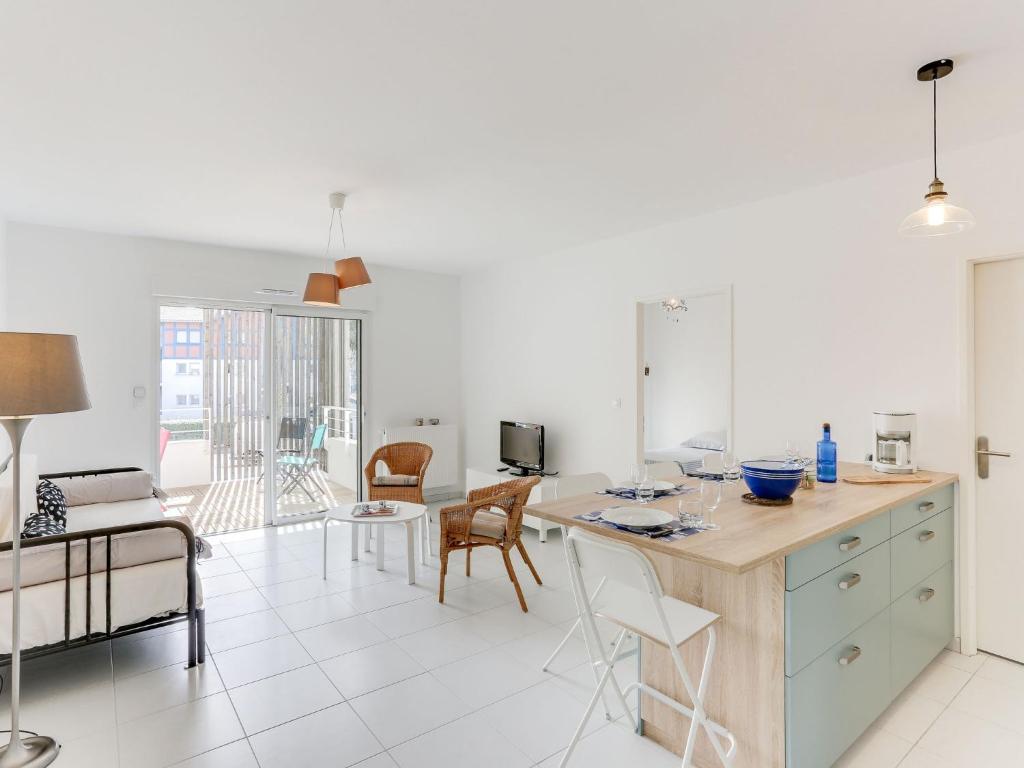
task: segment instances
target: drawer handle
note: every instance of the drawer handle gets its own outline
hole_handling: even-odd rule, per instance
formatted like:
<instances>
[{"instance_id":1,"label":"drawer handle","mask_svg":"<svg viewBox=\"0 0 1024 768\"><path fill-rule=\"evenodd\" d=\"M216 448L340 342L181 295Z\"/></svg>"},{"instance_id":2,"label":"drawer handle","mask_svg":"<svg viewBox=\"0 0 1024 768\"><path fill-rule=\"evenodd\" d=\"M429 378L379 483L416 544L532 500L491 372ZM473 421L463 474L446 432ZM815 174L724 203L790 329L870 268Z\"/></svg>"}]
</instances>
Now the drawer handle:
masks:
<instances>
[{"instance_id":1,"label":"drawer handle","mask_svg":"<svg viewBox=\"0 0 1024 768\"><path fill-rule=\"evenodd\" d=\"M861 582L861 576L858 572L845 577L839 582L839 588L843 590L849 590Z\"/></svg>"},{"instance_id":2,"label":"drawer handle","mask_svg":"<svg viewBox=\"0 0 1024 768\"><path fill-rule=\"evenodd\" d=\"M858 646L853 646L850 651L839 658L839 664L843 666L848 666L852 664L861 656L862 652Z\"/></svg>"},{"instance_id":3,"label":"drawer handle","mask_svg":"<svg viewBox=\"0 0 1024 768\"><path fill-rule=\"evenodd\" d=\"M935 594L935 590L932 588L927 588L919 594L918 598L921 603L924 603L930 600Z\"/></svg>"},{"instance_id":4,"label":"drawer handle","mask_svg":"<svg viewBox=\"0 0 1024 768\"><path fill-rule=\"evenodd\" d=\"M930 501L919 504L918 509L920 513L927 513L933 511L935 504Z\"/></svg>"},{"instance_id":5,"label":"drawer handle","mask_svg":"<svg viewBox=\"0 0 1024 768\"><path fill-rule=\"evenodd\" d=\"M855 536L843 541L839 545L840 551L846 552L854 550L861 545L862 541L861 537Z\"/></svg>"},{"instance_id":6,"label":"drawer handle","mask_svg":"<svg viewBox=\"0 0 1024 768\"><path fill-rule=\"evenodd\" d=\"M918 537L919 542L923 543L931 540L935 538L935 531L928 530L920 533Z\"/></svg>"}]
</instances>

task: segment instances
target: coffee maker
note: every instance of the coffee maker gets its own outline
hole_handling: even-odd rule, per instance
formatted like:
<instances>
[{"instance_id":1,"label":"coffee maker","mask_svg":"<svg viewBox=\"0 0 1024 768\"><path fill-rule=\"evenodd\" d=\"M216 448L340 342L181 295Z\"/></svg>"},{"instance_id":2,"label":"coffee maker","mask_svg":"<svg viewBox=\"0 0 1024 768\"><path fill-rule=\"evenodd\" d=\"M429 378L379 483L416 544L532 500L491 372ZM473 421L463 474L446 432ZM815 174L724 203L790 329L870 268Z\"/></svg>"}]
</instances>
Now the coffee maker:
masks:
<instances>
[{"instance_id":1,"label":"coffee maker","mask_svg":"<svg viewBox=\"0 0 1024 768\"><path fill-rule=\"evenodd\" d=\"M917 427L915 413L905 412L873 412L874 438L874 454L873 469L878 472L891 473L913 473L917 469L914 459L914 443Z\"/></svg>"}]
</instances>

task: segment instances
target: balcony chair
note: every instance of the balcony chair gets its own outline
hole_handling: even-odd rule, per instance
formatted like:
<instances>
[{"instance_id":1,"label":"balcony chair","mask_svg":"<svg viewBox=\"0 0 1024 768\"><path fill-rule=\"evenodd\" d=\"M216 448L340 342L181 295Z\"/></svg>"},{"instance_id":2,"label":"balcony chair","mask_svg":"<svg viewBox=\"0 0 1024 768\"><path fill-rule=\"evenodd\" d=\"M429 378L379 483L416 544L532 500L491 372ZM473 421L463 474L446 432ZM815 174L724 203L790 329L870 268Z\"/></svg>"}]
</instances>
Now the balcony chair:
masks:
<instances>
[{"instance_id":1,"label":"balcony chair","mask_svg":"<svg viewBox=\"0 0 1024 768\"><path fill-rule=\"evenodd\" d=\"M305 439L309 420L305 417L282 417L278 431L275 452L275 456L286 455L296 455L300 454L305 443ZM263 481L264 473L264 451L258 448L254 453L261 469L257 482Z\"/></svg>"},{"instance_id":2,"label":"balcony chair","mask_svg":"<svg viewBox=\"0 0 1024 768\"><path fill-rule=\"evenodd\" d=\"M444 589L449 554L455 550L466 550L466 576L471 576L471 553L474 548L484 546L496 547L501 552L507 573L515 588L522 612L527 612L528 608L510 558L511 550L516 547L539 586L542 582L521 540L523 508L533 487L541 481L539 477L528 477L469 491L467 503L440 509L440 549L441 565L439 602L444 603Z\"/></svg>"},{"instance_id":3,"label":"balcony chair","mask_svg":"<svg viewBox=\"0 0 1024 768\"><path fill-rule=\"evenodd\" d=\"M315 428L312 439L303 455L288 455L278 456L276 460L277 466L282 478L282 487L279 493L278 498L290 492L297 487L302 489L313 503L317 501L306 485L307 480L313 484L322 495L327 496L327 490L321 486L314 473L318 470L320 461L318 455L323 447L327 425L321 424Z\"/></svg>"}]
</instances>

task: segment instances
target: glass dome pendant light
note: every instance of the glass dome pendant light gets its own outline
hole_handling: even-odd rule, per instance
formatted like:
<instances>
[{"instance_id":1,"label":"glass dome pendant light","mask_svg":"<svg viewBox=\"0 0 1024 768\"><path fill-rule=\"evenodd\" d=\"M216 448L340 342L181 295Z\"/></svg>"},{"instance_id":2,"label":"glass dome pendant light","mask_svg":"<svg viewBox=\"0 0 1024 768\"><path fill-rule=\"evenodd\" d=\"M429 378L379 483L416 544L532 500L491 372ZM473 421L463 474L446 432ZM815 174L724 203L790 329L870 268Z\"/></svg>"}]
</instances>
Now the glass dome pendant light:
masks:
<instances>
[{"instance_id":1,"label":"glass dome pendant light","mask_svg":"<svg viewBox=\"0 0 1024 768\"><path fill-rule=\"evenodd\" d=\"M973 215L965 209L951 204L947 201L948 195L937 172L937 81L952 72L954 64L951 59L941 59L919 67L916 78L922 82L933 82L933 179L925 196L925 205L905 218L898 229L901 235L912 237L938 236L958 233L971 228L975 222Z\"/></svg>"}]
</instances>

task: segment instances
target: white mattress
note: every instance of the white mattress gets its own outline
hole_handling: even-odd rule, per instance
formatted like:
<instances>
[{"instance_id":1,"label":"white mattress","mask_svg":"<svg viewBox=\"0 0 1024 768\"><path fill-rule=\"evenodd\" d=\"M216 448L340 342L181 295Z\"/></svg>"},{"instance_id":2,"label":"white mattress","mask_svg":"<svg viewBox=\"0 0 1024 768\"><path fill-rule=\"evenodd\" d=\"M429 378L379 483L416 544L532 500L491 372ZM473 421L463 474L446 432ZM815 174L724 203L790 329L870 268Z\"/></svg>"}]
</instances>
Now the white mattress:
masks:
<instances>
[{"instance_id":1,"label":"white mattress","mask_svg":"<svg viewBox=\"0 0 1024 768\"><path fill-rule=\"evenodd\" d=\"M692 465L698 469L705 455L711 453L721 454L721 451L681 446L675 446L667 448L652 450L645 450L645 462L650 463L669 461L674 461L683 465Z\"/></svg>"},{"instance_id":2,"label":"white mattress","mask_svg":"<svg viewBox=\"0 0 1024 768\"><path fill-rule=\"evenodd\" d=\"M114 570L112 577L111 608L112 630L173 612L184 612L187 608L186 558L179 558ZM23 649L64 641L64 584L62 580L27 587L21 590L21 632ZM71 578L71 639L84 636L86 629L86 576ZM91 627L94 632L106 630L106 573L93 573L91 590ZM11 591L0 593L0 654L10 654L11 620ZM197 576L197 607L203 606L201 579Z\"/></svg>"},{"instance_id":3,"label":"white mattress","mask_svg":"<svg viewBox=\"0 0 1024 768\"><path fill-rule=\"evenodd\" d=\"M160 502L154 497L143 499L69 507L67 518L67 531L71 533L114 526L149 522L177 516L165 512ZM165 528L117 535L112 538L111 565L116 569L183 557L187 550L185 537L177 529ZM58 580L62 583L65 575L65 545L61 543L21 549L22 586L30 586ZM86 541L76 541L71 544L71 576L77 576L86 573ZM92 541L92 572L106 569L106 538L97 538ZM0 553L0 592L11 589L12 552Z\"/></svg>"}]
</instances>

